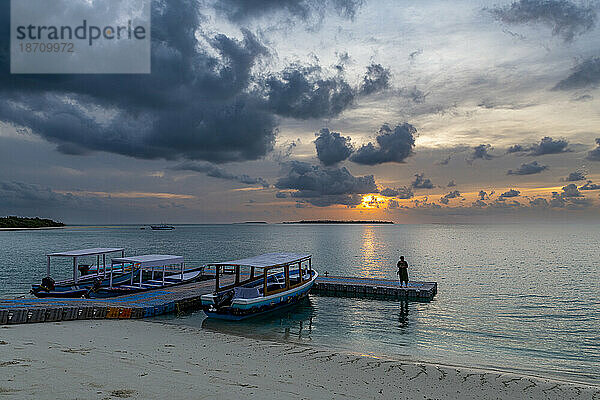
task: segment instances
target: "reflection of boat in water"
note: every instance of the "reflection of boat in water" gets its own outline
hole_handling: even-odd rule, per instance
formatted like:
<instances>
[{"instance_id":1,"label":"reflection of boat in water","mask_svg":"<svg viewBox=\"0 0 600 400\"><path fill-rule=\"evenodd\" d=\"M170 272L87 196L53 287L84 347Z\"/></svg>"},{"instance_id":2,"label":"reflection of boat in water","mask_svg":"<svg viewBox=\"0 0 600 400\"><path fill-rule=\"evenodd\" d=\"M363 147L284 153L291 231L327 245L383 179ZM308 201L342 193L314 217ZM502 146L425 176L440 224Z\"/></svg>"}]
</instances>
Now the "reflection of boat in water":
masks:
<instances>
[{"instance_id":1,"label":"reflection of boat in water","mask_svg":"<svg viewBox=\"0 0 600 400\"><path fill-rule=\"evenodd\" d=\"M175 228L174 226L163 224L159 224L161 225L152 225L150 226L152 230L174 230Z\"/></svg>"},{"instance_id":2,"label":"reflection of boat in water","mask_svg":"<svg viewBox=\"0 0 600 400\"><path fill-rule=\"evenodd\" d=\"M237 320L259 315L295 304L307 295L319 273L312 269L311 255L305 254L281 253L270 253L254 257L238 260L223 262L209 265L215 267L215 292L201 296L202 309L209 318ZM228 267L233 268L235 276L235 283L224 287L220 287L220 279L221 271ZM242 269L249 270L249 276L245 281L240 280ZM260 273L255 275L258 269Z\"/></svg>"},{"instance_id":3,"label":"reflection of boat in water","mask_svg":"<svg viewBox=\"0 0 600 400\"><path fill-rule=\"evenodd\" d=\"M286 307L239 321L235 321L212 318L203 318L201 325L202 329L248 337L265 338L277 340L291 337L295 337L299 339L310 339L313 327L313 318L315 317L316 309L312 302L310 297L307 296L300 300L292 306Z\"/></svg>"},{"instance_id":4,"label":"reflection of boat in water","mask_svg":"<svg viewBox=\"0 0 600 400\"><path fill-rule=\"evenodd\" d=\"M110 273L115 281L119 282L130 279L131 269L129 265L120 265L115 271L111 267L107 268L106 256L115 253L120 253L123 258L124 254L124 248L91 248L87 249L74 250L47 254L46 276L42 279L42 283L32 285L31 293L37 297L81 297L86 294L90 287L100 281L102 285L108 285L108 280ZM56 281L51 277L51 258L68 258L72 259L73 271L73 278L64 280ZM77 262L84 257L92 257L96 256L96 265L80 264Z\"/></svg>"}]
</instances>

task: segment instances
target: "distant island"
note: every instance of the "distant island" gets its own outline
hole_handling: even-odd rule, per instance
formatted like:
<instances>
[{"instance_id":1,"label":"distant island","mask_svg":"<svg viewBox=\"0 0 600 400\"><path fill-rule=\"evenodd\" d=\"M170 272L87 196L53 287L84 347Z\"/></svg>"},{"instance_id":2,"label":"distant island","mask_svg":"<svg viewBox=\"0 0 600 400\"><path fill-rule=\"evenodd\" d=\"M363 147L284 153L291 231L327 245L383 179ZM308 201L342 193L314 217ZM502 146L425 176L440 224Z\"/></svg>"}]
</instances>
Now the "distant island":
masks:
<instances>
[{"instance_id":1,"label":"distant island","mask_svg":"<svg viewBox=\"0 0 600 400\"><path fill-rule=\"evenodd\" d=\"M391 221L382 221L372 220L370 221L366 220L303 220L299 221L281 222L284 224L395 224Z\"/></svg>"},{"instance_id":2,"label":"distant island","mask_svg":"<svg viewBox=\"0 0 600 400\"><path fill-rule=\"evenodd\" d=\"M54 221L50 219L45 219L36 217L32 218L12 216L6 217L0 217L0 229L16 229L47 228L62 227L66 225L63 223Z\"/></svg>"}]
</instances>

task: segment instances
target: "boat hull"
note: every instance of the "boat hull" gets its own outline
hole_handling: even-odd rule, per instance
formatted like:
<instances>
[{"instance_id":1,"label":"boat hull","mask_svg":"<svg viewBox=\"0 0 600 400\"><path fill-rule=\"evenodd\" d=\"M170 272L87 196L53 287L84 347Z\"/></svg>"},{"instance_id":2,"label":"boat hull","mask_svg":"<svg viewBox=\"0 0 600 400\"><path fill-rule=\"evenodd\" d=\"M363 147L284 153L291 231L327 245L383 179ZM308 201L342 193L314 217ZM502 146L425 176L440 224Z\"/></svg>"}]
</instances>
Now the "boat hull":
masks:
<instances>
[{"instance_id":1,"label":"boat hull","mask_svg":"<svg viewBox=\"0 0 600 400\"><path fill-rule=\"evenodd\" d=\"M318 274L314 270L314 274L308 282L299 287L272 295L247 301L242 300L242 303L233 302L231 306L217 309L215 309L211 301L202 299L202 308L207 317L211 318L237 321L265 314L289 306L296 304L306 297L311 289Z\"/></svg>"}]
</instances>

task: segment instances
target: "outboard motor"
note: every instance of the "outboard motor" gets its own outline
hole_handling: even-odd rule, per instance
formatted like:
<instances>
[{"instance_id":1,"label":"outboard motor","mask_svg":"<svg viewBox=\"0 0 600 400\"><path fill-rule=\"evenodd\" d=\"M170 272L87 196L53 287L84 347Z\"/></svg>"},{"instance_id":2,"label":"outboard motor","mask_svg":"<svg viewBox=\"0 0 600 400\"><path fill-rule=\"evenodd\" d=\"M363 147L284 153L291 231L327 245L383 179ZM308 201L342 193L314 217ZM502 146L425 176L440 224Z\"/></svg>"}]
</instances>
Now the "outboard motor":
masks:
<instances>
[{"instance_id":1,"label":"outboard motor","mask_svg":"<svg viewBox=\"0 0 600 400\"><path fill-rule=\"evenodd\" d=\"M215 305L214 303L215 308L218 308L230 305L234 295L234 291L232 290L231 290L224 293L219 296L214 300Z\"/></svg>"},{"instance_id":2,"label":"outboard motor","mask_svg":"<svg viewBox=\"0 0 600 400\"><path fill-rule=\"evenodd\" d=\"M42 279L40 287L41 288L49 292L54 290L55 288L55 283L54 279L49 276L47 276Z\"/></svg>"},{"instance_id":3,"label":"outboard motor","mask_svg":"<svg viewBox=\"0 0 600 400\"><path fill-rule=\"evenodd\" d=\"M93 284L89 289L85 295L82 297L88 298L90 297L90 293L96 293L102 286L102 279L96 279Z\"/></svg>"},{"instance_id":4,"label":"outboard motor","mask_svg":"<svg viewBox=\"0 0 600 400\"><path fill-rule=\"evenodd\" d=\"M90 266L85 264L82 264L78 266L78 270L79 270L81 276L84 276L89 274Z\"/></svg>"}]
</instances>

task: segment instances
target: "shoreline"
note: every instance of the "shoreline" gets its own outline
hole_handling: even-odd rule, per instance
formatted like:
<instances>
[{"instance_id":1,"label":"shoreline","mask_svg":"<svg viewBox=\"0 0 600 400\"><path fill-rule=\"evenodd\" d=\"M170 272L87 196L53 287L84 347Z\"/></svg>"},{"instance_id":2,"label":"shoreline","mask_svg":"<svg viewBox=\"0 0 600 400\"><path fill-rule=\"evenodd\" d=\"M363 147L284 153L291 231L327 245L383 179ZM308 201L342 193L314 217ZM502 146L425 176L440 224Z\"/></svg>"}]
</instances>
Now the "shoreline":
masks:
<instances>
[{"instance_id":1,"label":"shoreline","mask_svg":"<svg viewBox=\"0 0 600 400\"><path fill-rule=\"evenodd\" d=\"M7 228L0 228L0 231L14 231L33 230L44 230L63 229L67 227L68 226L61 226L59 227L33 227L29 228L25 227Z\"/></svg>"},{"instance_id":2,"label":"shoreline","mask_svg":"<svg viewBox=\"0 0 600 400\"><path fill-rule=\"evenodd\" d=\"M399 399L403 398L470 399L486 398L505 399L528 397L535 399L591 399L600 396L600 386L531 376L514 373L352 353L319 346L255 339L157 321L101 320L87 320L25 325L7 325L0 328L0 370L4 371L0 383L0 393L7 397L36 399L66 397L107 398L247 398L254 395L264 399L293 398L366 398Z\"/></svg>"}]
</instances>

